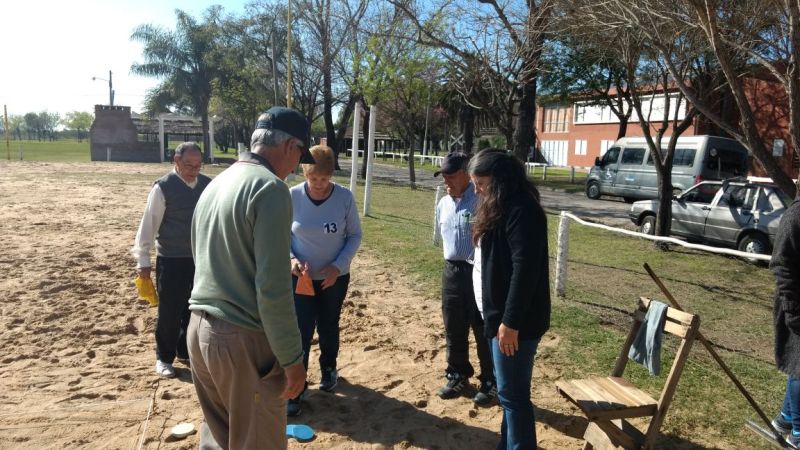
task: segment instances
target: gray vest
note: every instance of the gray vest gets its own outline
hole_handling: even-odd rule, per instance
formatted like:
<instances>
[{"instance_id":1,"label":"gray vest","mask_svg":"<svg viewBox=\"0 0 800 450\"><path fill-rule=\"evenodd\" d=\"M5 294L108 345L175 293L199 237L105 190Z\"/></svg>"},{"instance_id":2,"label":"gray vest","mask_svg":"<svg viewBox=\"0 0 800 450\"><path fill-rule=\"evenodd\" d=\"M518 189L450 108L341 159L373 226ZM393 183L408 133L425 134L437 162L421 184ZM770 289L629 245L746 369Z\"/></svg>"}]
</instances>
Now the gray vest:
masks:
<instances>
[{"instance_id":1,"label":"gray vest","mask_svg":"<svg viewBox=\"0 0 800 450\"><path fill-rule=\"evenodd\" d=\"M199 173L195 188L190 188L176 173L171 172L155 182L160 188L164 196L166 206L163 218L156 237L157 255L164 257L192 257L191 240L191 225L194 209L202 192L212 179Z\"/></svg>"}]
</instances>

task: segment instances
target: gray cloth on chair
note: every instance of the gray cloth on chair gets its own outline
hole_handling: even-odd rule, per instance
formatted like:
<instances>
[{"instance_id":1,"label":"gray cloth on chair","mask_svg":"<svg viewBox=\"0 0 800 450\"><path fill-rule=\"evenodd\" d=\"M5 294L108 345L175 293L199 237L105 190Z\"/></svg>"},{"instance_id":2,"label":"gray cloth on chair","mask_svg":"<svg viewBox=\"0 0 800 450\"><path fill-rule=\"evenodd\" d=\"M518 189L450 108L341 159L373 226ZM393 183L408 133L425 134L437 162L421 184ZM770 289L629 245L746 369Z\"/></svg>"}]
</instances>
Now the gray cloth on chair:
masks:
<instances>
[{"instance_id":1,"label":"gray cloth on chair","mask_svg":"<svg viewBox=\"0 0 800 450\"><path fill-rule=\"evenodd\" d=\"M647 367L652 376L660 374L660 355L664 321L666 317L667 305L657 301L651 301L650 305L640 328L629 351L629 358L634 361Z\"/></svg>"}]
</instances>

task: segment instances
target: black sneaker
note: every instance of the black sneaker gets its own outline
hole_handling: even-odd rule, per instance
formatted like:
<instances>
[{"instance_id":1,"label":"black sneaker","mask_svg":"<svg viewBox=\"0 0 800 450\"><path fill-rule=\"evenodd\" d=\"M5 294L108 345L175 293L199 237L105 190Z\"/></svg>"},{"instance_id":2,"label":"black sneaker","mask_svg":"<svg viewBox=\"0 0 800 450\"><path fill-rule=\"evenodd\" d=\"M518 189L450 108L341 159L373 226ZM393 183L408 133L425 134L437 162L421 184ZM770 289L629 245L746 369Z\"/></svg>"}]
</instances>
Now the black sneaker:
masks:
<instances>
[{"instance_id":1,"label":"black sneaker","mask_svg":"<svg viewBox=\"0 0 800 450\"><path fill-rule=\"evenodd\" d=\"M321 380L319 388L324 391L332 393L335 389L338 384L338 374L336 370L332 368L323 368L322 373Z\"/></svg>"},{"instance_id":2,"label":"black sneaker","mask_svg":"<svg viewBox=\"0 0 800 450\"><path fill-rule=\"evenodd\" d=\"M449 373L445 376L448 380L447 384L439 390L438 394L441 399L451 399L460 396L467 385L467 378L457 373Z\"/></svg>"},{"instance_id":3,"label":"black sneaker","mask_svg":"<svg viewBox=\"0 0 800 450\"><path fill-rule=\"evenodd\" d=\"M487 380L482 382L479 389L477 393L473 398L474 403L479 406L485 406L490 404L497 396L497 389L496 382L492 380Z\"/></svg>"},{"instance_id":4,"label":"black sneaker","mask_svg":"<svg viewBox=\"0 0 800 450\"><path fill-rule=\"evenodd\" d=\"M296 417L300 415L302 410L301 411L301 407L302 399L303 395L301 394L295 398L291 399L287 402L287 417Z\"/></svg>"},{"instance_id":5,"label":"black sneaker","mask_svg":"<svg viewBox=\"0 0 800 450\"><path fill-rule=\"evenodd\" d=\"M785 436L786 435L791 434L792 430L792 423L784 419L782 413L779 413L771 422L772 425L778 433Z\"/></svg>"}]
</instances>

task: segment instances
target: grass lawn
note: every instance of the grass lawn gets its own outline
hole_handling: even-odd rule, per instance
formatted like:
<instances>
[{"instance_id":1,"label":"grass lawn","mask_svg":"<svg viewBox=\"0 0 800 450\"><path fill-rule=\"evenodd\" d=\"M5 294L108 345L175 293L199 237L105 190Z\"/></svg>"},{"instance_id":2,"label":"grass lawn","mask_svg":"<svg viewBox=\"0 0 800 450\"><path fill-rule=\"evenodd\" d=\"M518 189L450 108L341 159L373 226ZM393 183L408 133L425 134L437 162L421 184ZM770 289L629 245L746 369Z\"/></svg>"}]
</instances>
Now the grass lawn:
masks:
<instances>
[{"instance_id":1,"label":"grass lawn","mask_svg":"<svg viewBox=\"0 0 800 450\"><path fill-rule=\"evenodd\" d=\"M772 364L771 300L773 277L767 269L736 259L682 250L660 251L647 241L572 224L570 228L568 286L566 298L553 298L552 332L562 338L559 347L543 349L537 357L539 363L559 368L564 379L610 373L630 323L626 313L633 309L639 296L665 298L641 266L646 261L686 310L700 315L702 333L717 346L717 351L768 415L776 414L781 404L786 379ZM672 406L662 429L664 439L658 448L685 448L697 433L704 433L706 440L724 442L732 448L770 448L742 426L747 419L759 418L698 341L692 350ZM374 188L370 217L363 218L365 236L363 247L387 260L398 270L412 275L421 291L434 301L438 300L441 271L441 249L432 246L433 194L428 191L378 184ZM653 378L640 366L630 363L626 376L657 398L668 372L678 342L666 340L661 375ZM549 216L551 275L555 268L557 216ZM361 186L356 196L360 204L363 195ZM350 180L340 178L336 181L347 186Z\"/></svg>"},{"instance_id":2,"label":"grass lawn","mask_svg":"<svg viewBox=\"0 0 800 450\"><path fill-rule=\"evenodd\" d=\"M31 140L9 141L10 155L10 160L20 160L20 150L24 161L48 161L71 162L86 162L90 161L89 140L84 140L80 142L76 140L38 141ZM0 158L5 159L9 158L4 139L0 143Z\"/></svg>"}]
</instances>

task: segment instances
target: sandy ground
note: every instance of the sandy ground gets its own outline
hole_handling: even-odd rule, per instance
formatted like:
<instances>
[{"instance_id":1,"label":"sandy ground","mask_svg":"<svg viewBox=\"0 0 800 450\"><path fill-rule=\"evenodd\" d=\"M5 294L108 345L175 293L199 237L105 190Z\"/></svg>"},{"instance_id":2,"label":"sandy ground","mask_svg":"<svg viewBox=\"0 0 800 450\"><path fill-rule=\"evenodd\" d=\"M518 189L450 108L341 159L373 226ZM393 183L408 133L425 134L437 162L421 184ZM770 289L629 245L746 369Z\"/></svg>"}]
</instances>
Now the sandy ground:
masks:
<instances>
[{"instance_id":1,"label":"sandy ground","mask_svg":"<svg viewBox=\"0 0 800 450\"><path fill-rule=\"evenodd\" d=\"M197 434L179 441L169 437L169 429L183 420L199 425L202 419L188 368L177 364L177 379L161 380L154 374L154 327L156 311L136 299L133 283L133 261L129 253L150 183L165 171L166 166L131 164L0 163L0 296L0 448L29 449L93 448L128 449L187 449L198 447ZM478 408L466 397L444 402L434 394L443 382L444 341L438 299L422 296L410 280L392 269L374 255L361 251L354 262L353 277L342 320L342 345L339 362L341 382L335 395L318 391L319 371L314 353L309 374L311 385L302 416L296 422L310 424L318 434L314 441L302 444L290 442L290 448L339 449L361 448L484 449L495 447L502 413L499 407ZM552 332L544 339L536 365L533 397L537 407L539 444L543 449L579 449L585 421L554 392L559 368L548 366L548 351L558 343L558 336Z\"/></svg>"}]
</instances>

